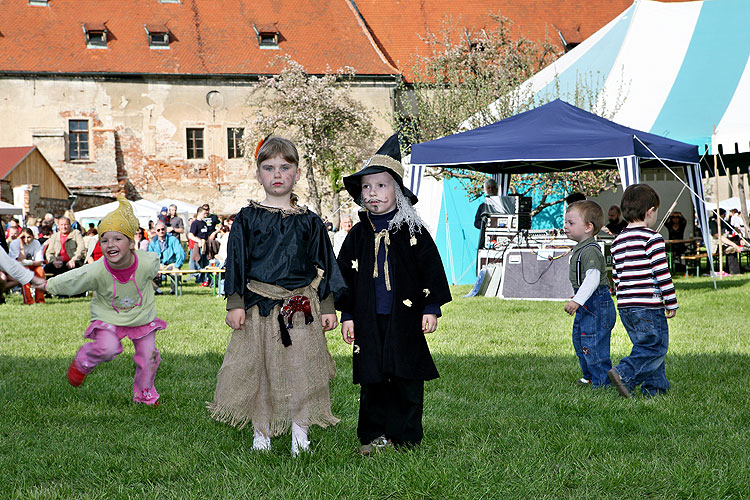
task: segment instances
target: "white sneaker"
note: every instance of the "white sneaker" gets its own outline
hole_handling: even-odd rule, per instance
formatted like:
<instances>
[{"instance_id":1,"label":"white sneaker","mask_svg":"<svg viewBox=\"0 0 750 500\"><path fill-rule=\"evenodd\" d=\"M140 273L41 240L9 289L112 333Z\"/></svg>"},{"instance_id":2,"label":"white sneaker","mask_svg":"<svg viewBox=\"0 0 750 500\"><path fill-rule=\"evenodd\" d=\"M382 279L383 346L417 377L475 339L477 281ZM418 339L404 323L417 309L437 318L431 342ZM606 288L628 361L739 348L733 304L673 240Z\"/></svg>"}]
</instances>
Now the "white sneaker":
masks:
<instances>
[{"instance_id":1,"label":"white sneaker","mask_svg":"<svg viewBox=\"0 0 750 500\"><path fill-rule=\"evenodd\" d=\"M298 456L300 452L305 452L309 451L310 442L307 438L307 429L302 427L297 424L293 422L292 425L292 435L291 452L294 457Z\"/></svg>"},{"instance_id":2,"label":"white sneaker","mask_svg":"<svg viewBox=\"0 0 750 500\"><path fill-rule=\"evenodd\" d=\"M271 448L271 440L269 436L267 436L260 432L256 431L253 438L253 450L257 451L270 452Z\"/></svg>"}]
</instances>

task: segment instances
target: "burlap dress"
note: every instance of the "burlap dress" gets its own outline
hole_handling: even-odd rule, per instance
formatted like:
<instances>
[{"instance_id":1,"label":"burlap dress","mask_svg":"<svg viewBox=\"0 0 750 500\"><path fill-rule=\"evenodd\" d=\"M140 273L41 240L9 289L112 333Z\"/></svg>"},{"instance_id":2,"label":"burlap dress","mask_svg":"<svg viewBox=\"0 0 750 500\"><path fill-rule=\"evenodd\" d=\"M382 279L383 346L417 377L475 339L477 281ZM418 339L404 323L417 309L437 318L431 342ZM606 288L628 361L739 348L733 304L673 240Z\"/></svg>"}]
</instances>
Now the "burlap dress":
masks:
<instances>
[{"instance_id":1,"label":"burlap dress","mask_svg":"<svg viewBox=\"0 0 750 500\"><path fill-rule=\"evenodd\" d=\"M228 265L228 293L238 293L239 283L246 282L245 301L254 303L246 308L246 319L243 329L233 331L218 377L214 400L207 405L213 418L241 429L251 421L258 430L269 431L272 436L284 433L294 422L302 426L318 425L322 427L335 424L339 421L331 412L329 384L335 373L335 364L329 352L320 319L320 286L331 286L331 276L337 280L334 289L338 290L343 282L336 266L327 273L317 266L335 264L331 253L327 256L330 243L318 218L315 223L315 234L305 240L321 240L316 245L325 258L313 258L317 268L317 275L310 284L292 289L248 278L252 275L240 270L250 267L235 259L235 268L231 273ZM292 318L293 327L288 330L292 345L282 345L279 318L280 309L287 298L302 294L309 299L313 322L306 324L303 312L296 312ZM242 210L233 227L235 253L249 254L253 251L251 242L240 249L236 245L243 244L250 227L257 228L258 222L253 216L260 216L266 223L269 216L256 206L251 204L252 213L243 218ZM271 224L292 224L287 215ZM233 235L230 235L229 252L233 249ZM308 212L296 215L309 217ZM322 229L321 237L316 232Z\"/></svg>"}]
</instances>

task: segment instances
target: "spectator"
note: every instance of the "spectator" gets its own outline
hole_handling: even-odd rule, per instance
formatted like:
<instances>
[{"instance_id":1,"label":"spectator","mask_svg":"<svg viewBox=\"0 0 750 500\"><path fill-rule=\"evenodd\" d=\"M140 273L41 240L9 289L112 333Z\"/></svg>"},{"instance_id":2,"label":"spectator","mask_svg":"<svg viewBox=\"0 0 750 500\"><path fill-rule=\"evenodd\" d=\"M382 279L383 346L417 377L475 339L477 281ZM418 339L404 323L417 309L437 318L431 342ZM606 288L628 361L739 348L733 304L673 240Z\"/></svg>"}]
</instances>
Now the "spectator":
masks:
<instances>
[{"instance_id":1,"label":"spectator","mask_svg":"<svg viewBox=\"0 0 750 500\"><path fill-rule=\"evenodd\" d=\"M195 220L192 222L188 236L189 240L194 244L191 250L189 266L191 270L205 268L208 262L206 250L209 232L205 218L208 212L205 207L200 207L197 212ZM202 272L196 275L196 283L206 286L211 285Z\"/></svg>"},{"instance_id":2,"label":"spectator","mask_svg":"<svg viewBox=\"0 0 750 500\"><path fill-rule=\"evenodd\" d=\"M612 205L608 211L608 223L605 227L606 232L610 235L615 236L619 235L622 231L629 223L621 218L621 208L617 205Z\"/></svg>"},{"instance_id":3,"label":"spectator","mask_svg":"<svg viewBox=\"0 0 750 500\"><path fill-rule=\"evenodd\" d=\"M723 208L719 208L719 215L722 220L718 220L715 211L709 220L709 230L712 237L712 249L714 253L718 253L719 240L721 241L723 254L727 255L727 270L729 274L737 274L741 273L737 254L742 252L742 247L733 242L729 237L729 231L724 220L726 216L726 212Z\"/></svg>"},{"instance_id":4,"label":"spectator","mask_svg":"<svg viewBox=\"0 0 750 500\"><path fill-rule=\"evenodd\" d=\"M17 239L19 237L21 230L20 226L16 225L13 225L8 228L6 232L6 239L9 244L13 241Z\"/></svg>"},{"instance_id":5,"label":"spectator","mask_svg":"<svg viewBox=\"0 0 750 500\"><path fill-rule=\"evenodd\" d=\"M498 195L498 186L496 181L488 178L484 183L485 201L478 208L475 217L474 226L480 230L480 234L478 246L479 249L484 249L486 244L485 239L485 232L488 214L505 213L505 210Z\"/></svg>"},{"instance_id":6,"label":"spectator","mask_svg":"<svg viewBox=\"0 0 750 500\"><path fill-rule=\"evenodd\" d=\"M204 222L206 223L208 234L206 244L206 259L213 259L219 250L219 242L215 239L219 232L221 224L218 216L210 213L210 207L208 203L205 203L201 208L205 209L206 215Z\"/></svg>"},{"instance_id":7,"label":"spectator","mask_svg":"<svg viewBox=\"0 0 750 500\"><path fill-rule=\"evenodd\" d=\"M52 228L53 227L54 227L56 223L55 218L52 213L46 213L42 220L41 224L43 225L47 225Z\"/></svg>"},{"instance_id":8,"label":"spectator","mask_svg":"<svg viewBox=\"0 0 750 500\"><path fill-rule=\"evenodd\" d=\"M333 245L334 253L337 257L345 239L352 227L353 223L351 215L346 214L342 216L340 223L340 229L334 234L333 241Z\"/></svg>"},{"instance_id":9,"label":"spectator","mask_svg":"<svg viewBox=\"0 0 750 500\"><path fill-rule=\"evenodd\" d=\"M63 218L64 217L66 217L70 222L70 226L72 230L76 230L81 231L81 227L79 223L75 220L75 218L73 210L69 209L64 212ZM58 222L58 231L59 229L59 220Z\"/></svg>"},{"instance_id":10,"label":"spectator","mask_svg":"<svg viewBox=\"0 0 750 500\"><path fill-rule=\"evenodd\" d=\"M684 243L674 243L673 241L684 239L684 232L686 228L687 221L679 211L676 211L671 213L665 225L668 232L668 238L667 242L668 248L671 253L673 261L676 261L680 256L684 255L687 249L687 245ZM675 265L675 270L683 271L681 263Z\"/></svg>"},{"instance_id":11,"label":"spectator","mask_svg":"<svg viewBox=\"0 0 750 500\"><path fill-rule=\"evenodd\" d=\"M169 224L165 223L166 229L167 227L167 232L175 236L179 239L181 234L184 234L185 230L185 223L183 219L177 214L177 207L175 204L171 204L168 210Z\"/></svg>"},{"instance_id":12,"label":"spectator","mask_svg":"<svg viewBox=\"0 0 750 500\"><path fill-rule=\"evenodd\" d=\"M47 242L47 247L45 253L46 261L49 263L44 267L45 272L56 276L62 274L83 264L86 248L80 231L71 228L71 220L64 216L58 219L58 232L53 234Z\"/></svg>"},{"instance_id":13,"label":"spectator","mask_svg":"<svg viewBox=\"0 0 750 500\"><path fill-rule=\"evenodd\" d=\"M158 221L162 222L165 226L165 227L169 226L170 217L168 212L168 208L166 206L162 206L160 211L157 217L158 217Z\"/></svg>"},{"instance_id":14,"label":"spectator","mask_svg":"<svg viewBox=\"0 0 750 500\"><path fill-rule=\"evenodd\" d=\"M40 233L38 239L38 240L43 247L45 247L48 240L52 234L52 226L48 225L42 224L39 229Z\"/></svg>"},{"instance_id":15,"label":"spectator","mask_svg":"<svg viewBox=\"0 0 750 500\"><path fill-rule=\"evenodd\" d=\"M10 258L3 245L4 241L4 233L0 230L0 304L5 302L4 291L17 285L24 285L31 283L35 286L44 287L46 281L33 273L16 260Z\"/></svg>"},{"instance_id":16,"label":"spectator","mask_svg":"<svg viewBox=\"0 0 750 500\"><path fill-rule=\"evenodd\" d=\"M144 232L144 236L147 241L149 241L155 237L155 224L153 220L149 220L148 223L148 229Z\"/></svg>"},{"instance_id":17,"label":"spectator","mask_svg":"<svg viewBox=\"0 0 750 500\"><path fill-rule=\"evenodd\" d=\"M15 259L28 269L32 271L35 275L43 280L45 276L43 265L44 258L41 244L34 237L32 230L29 228L24 228L18 238L10 242L8 254L10 258ZM22 288L24 304L45 303L45 295L43 288L36 288L34 296L32 296L31 289L31 285L27 282Z\"/></svg>"},{"instance_id":18,"label":"spectator","mask_svg":"<svg viewBox=\"0 0 750 500\"><path fill-rule=\"evenodd\" d=\"M6 225L5 234L6 240L10 241L11 237L10 232L15 229L15 235L13 239L17 238L21 228L19 222L15 219L12 218Z\"/></svg>"},{"instance_id":19,"label":"spectator","mask_svg":"<svg viewBox=\"0 0 750 500\"><path fill-rule=\"evenodd\" d=\"M96 228L89 228L83 237L84 242L88 251L92 246L94 244L93 241L98 240L98 232Z\"/></svg>"},{"instance_id":20,"label":"spectator","mask_svg":"<svg viewBox=\"0 0 750 500\"><path fill-rule=\"evenodd\" d=\"M34 235L35 238L38 238L39 234L39 220L38 218L33 216L29 216L28 218L27 216L26 227L27 227L31 230Z\"/></svg>"},{"instance_id":21,"label":"spectator","mask_svg":"<svg viewBox=\"0 0 750 500\"><path fill-rule=\"evenodd\" d=\"M135 248L138 250L147 251L149 245L149 241L143 228L139 227L137 231L135 232L134 237Z\"/></svg>"},{"instance_id":22,"label":"spectator","mask_svg":"<svg viewBox=\"0 0 750 500\"><path fill-rule=\"evenodd\" d=\"M185 260L185 253L179 240L177 237L167 233L165 224L160 220L155 227L156 237L152 239L148 245L147 251L159 254L160 268L177 269L181 268ZM162 275L157 275L154 282L157 287L156 293L159 294L158 286L162 283ZM172 285L171 293L174 293L174 285Z\"/></svg>"}]
</instances>

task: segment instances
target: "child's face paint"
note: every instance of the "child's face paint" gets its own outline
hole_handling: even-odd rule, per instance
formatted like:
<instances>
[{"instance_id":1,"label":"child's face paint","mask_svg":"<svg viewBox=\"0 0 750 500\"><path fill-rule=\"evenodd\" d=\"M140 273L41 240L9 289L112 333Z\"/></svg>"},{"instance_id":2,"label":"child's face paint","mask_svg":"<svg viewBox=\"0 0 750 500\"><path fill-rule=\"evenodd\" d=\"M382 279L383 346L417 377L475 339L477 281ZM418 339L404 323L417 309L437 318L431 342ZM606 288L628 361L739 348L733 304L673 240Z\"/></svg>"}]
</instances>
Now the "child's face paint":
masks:
<instances>
[{"instance_id":1,"label":"child's face paint","mask_svg":"<svg viewBox=\"0 0 750 500\"><path fill-rule=\"evenodd\" d=\"M396 183L392 176L386 172L381 173L366 175L362 177L362 200L366 209L372 213L377 214L389 213L396 208L396 202L395 187Z\"/></svg>"},{"instance_id":2,"label":"child's face paint","mask_svg":"<svg viewBox=\"0 0 750 500\"><path fill-rule=\"evenodd\" d=\"M121 269L129 267L134 261L132 250L135 244L125 235L117 231L107 231L101 235L100 242L101 251L104 257L112 268Z\"/></svg>"},{"instance_id":3,"label":"child's face paint","mask_svg":"<svg viewBox=\"0 0 750 500\"><path fill-rule=\"evenodd\" d=\"M299 180L300 172L296 164L290 163L280 155L267 159L258 167L256 175L258 180L262 185L266 194L275 197L281 197L290 195L295 183Z\"/></svg>"}]
</instances>

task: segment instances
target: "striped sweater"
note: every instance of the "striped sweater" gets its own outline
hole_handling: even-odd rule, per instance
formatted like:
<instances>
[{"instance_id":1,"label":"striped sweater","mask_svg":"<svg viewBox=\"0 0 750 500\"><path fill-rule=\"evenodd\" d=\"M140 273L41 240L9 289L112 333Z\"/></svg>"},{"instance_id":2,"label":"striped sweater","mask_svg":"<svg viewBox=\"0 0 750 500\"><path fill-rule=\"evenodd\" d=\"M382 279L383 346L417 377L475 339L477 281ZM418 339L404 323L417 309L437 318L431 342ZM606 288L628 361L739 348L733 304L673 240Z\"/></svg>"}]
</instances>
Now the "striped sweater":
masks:
<instances>
[{"instance_id":1,"label":"striped sweater","mask_svg":"<svg viewBox=\"0 0 750 500\"><path fill-rule=\"evenodd\" d=\"M678 305L674 287L667 263L664 240L660 234L647 227L634 227L624 229L615 239L611 248L613 280L616 286L616 294L619 308L635 307L677 309Z\"/></svg>"}]
</instances>

